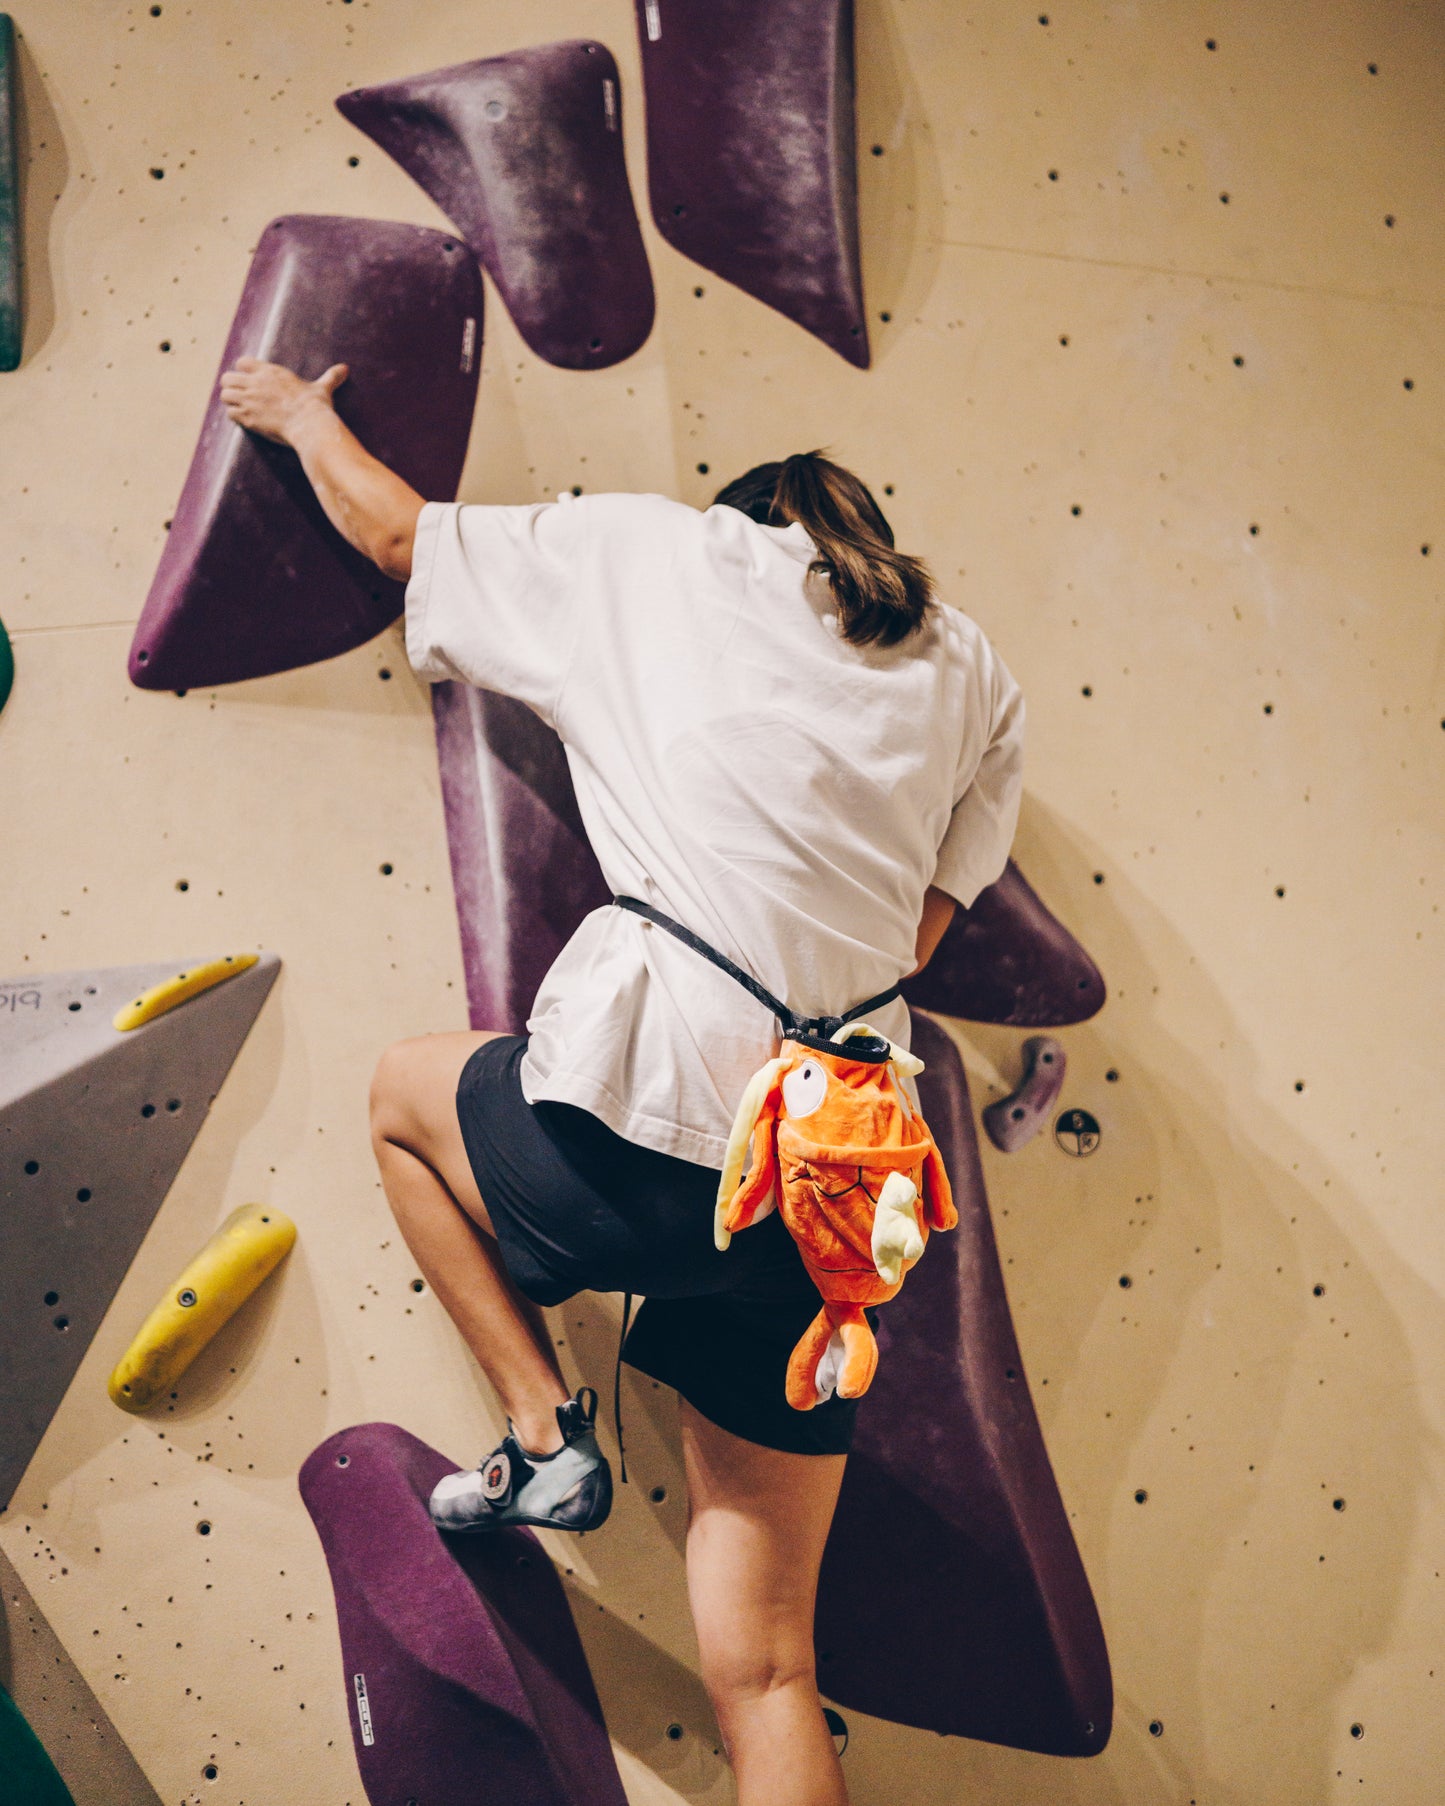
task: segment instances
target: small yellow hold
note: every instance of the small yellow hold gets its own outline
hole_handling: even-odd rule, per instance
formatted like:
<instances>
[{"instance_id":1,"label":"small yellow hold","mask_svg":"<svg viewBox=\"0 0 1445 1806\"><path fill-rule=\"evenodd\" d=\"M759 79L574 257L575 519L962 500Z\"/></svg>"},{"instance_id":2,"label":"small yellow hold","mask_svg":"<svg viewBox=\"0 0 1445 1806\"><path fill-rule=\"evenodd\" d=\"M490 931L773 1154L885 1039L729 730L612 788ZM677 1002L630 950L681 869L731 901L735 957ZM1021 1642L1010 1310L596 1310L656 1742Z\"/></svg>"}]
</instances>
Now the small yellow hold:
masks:
<instances>
[{"instance_id":1,"label":"small yellow hold","mask_svg":"<svg viewBox=\"0 0 1445 1806\"><path fill-rule=\"evenodd\" d=\"M118 1031L132 1030L167 1012L197 995L255 965L259 956L253 953L225 956L190 968L157 984L117 1012L112 1025Z\"/></svg>"},{"instance_id":2,"label":"small yellow hold","mask_svg":"<svg viewBox=\"0 0 1445 1806\"><path fill-rule=\"evenodd\" d=\"M252 1204L234 1210L151 1312L110 1377L109 1396L122 1410L141 1413L166 1397L192 1361L289 1252L298 1234L293 1220L272 1207Z\"/></svg>"}]
</instances>

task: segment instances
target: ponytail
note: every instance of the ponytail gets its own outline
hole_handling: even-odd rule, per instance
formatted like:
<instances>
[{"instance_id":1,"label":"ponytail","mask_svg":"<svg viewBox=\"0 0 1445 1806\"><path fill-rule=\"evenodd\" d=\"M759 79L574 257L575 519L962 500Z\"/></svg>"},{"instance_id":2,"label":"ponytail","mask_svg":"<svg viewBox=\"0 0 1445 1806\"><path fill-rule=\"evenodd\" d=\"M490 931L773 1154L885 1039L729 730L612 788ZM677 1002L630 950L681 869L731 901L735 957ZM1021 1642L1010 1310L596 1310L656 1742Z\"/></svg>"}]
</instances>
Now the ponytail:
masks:
<instances>
[{"instance_id":1,"label":"ponytail","mask_svg":"<svg viewBox=\"0 0 1445 1806\"><path fill-rule=\"evenodd\" d=\"M836 598L842 635L853 644L890 646L907 638L922 622L932 602L932 580L923 561L895 551L893 531L866 485L853 474L815 451L757 466L719 492L714 503L736 507L763 525L801 524L818 550L809 571L827 575Z\"/></svg>"}]
</instances>

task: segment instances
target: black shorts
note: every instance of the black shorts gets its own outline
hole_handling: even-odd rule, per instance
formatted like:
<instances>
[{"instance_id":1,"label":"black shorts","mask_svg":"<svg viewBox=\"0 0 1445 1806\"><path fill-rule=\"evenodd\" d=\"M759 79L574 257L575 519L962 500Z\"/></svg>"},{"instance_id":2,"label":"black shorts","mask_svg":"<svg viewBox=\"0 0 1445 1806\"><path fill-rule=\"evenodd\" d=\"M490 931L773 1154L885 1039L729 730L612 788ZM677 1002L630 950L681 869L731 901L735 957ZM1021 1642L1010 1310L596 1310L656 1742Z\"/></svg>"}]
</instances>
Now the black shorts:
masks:
<instances>
[{"instance_id":1,"label":"black shorts","mask_svg":"<svg viewBox=\"0 0 1445 1806\"><path fill-rule=\"evenodd\" d=\"M527 1038L506 1035L479 1046L461 1071L457 1094L458 1119L469 1160L508 1269L522 1293L541 1306L558 1305L581 1290L633 1292L644 1298L622 1354L628 1364L677 1390L706 1418L740 1437L779 1450L816 1454L846 1453L851 1442L857 1403L834 1396L803 1413L788 1405L783 1387L790 1353L822 1302L778 1213L734 1236L727 1252L716 1250L712 1235L718 1171L629 1143L588 1112L559 1102L527 1103L518 1076Z\"/></svg>"}]
</instances>

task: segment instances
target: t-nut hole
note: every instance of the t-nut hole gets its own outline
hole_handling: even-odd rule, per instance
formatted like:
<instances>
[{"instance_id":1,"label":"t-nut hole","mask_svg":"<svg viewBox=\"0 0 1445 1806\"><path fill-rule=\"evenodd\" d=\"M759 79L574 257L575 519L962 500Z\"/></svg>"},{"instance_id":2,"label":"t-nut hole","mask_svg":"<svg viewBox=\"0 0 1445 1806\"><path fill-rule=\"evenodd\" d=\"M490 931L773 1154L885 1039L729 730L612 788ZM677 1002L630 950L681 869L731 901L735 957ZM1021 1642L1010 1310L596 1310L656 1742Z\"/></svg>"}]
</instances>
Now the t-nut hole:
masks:
<instances>
[{"instance_id":1,"label":"t-nut hole","mask_svg":"<svg viewBox=\"0 0 1445 1806\"><path fill-rule=\"evenodd\" d=\"M63 1332L67 1331L70 1326L68 1316L60 1315L53 1318L54 1326L57 1331Z\"/></svg>"},{"instance_id":2,"label":"t-nut hole","mask_svg":"<svg viewBox=\"0 0 1445 1806\"><path fill-rule=\"evenodd\" d=\"M47 1306L52 1307L59 1303L59 1293L51 1289L44 1294L44 1302Z\"/></svg>"},{"instance_id":3,"label":"t-nut hole","mask_svg":"<svg viewBox=\"0 0 1445 1806\"><path fill-rule=\"evenodd\" d=\"M203 1766L202 1773L204 1778L208 1781L213 1781L217 1779L218 1775L218 1766L214 1763L208 1763Z\"/></svg>"},{"instance_id":4,"label":"t-nut hole","mask_svg":"<svg viewBox=\"0 0 1445 1806\"><path fill-rule=\"evenodd\" d=\"M197 1522L196 1527L197 1534L204 1536L209 1536L212 1530L212 1526L209 1520L203 1519Z\"/></svg>"}]
</instances>

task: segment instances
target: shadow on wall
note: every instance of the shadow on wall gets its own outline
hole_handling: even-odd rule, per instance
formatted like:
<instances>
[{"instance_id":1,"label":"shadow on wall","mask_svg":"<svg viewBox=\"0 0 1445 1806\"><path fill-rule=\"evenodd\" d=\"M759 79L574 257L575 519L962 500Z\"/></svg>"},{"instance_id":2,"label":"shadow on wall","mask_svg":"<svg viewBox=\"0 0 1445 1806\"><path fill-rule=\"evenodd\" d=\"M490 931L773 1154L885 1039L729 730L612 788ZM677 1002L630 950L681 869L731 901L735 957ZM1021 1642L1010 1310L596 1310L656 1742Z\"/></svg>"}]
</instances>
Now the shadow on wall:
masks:
<instances>
[{"instance_id":1,"label":"shadow on wall","mask_svg":"<svg viewBox=\"0 0 1445 1806\"><path fill-rule=\"evenodd\" d=\"M1303 1134L1269 1109L1228 1003L1148 896L1111 870L1097 886L1099 850L1030 799L1016 846L1021 865L1110 976L1110 1005L1096 1021L1059 1031L1071 1061L1064 1102L1092 1110L1103 1126L1099 1153L1070 1161L1045 1133L1012 1157L982 1147L1002 1256L1035 1399L1109 1636L1119 1698L1113 1743L1099 1760L1075 1763L959 1740L919 1742L921 1734L852 1713L847 1773L857 1799L1007 1798L1022 1806L1136 1806L1141 1799L1209 1799L1211 1806L1317 1801L1328 1797L1352 1721L1351 1675L1388 1641L1402 1596L1427 1443L1405 1336L1388 1298L1407 1298L1420 1317L1437 1310ZM573 1604L615 1739L687 1795L707 1780L665 1765L706 1763L712 1716L695 1675L573 1585ZM672 1396L624 1369L625 1429L638 1508L659 1482L680 1502L682 1477ZM582 1296L553 1316L582 1378L610 1396L617 1302ZM1205 1712L1229 1711L1246 1727L1239 1773L1210 1772ZM961 1023L960 1038L1005 1076L1017 1072L1023 1032ZM625 1550L605 1535L586 1539L586 1555L608 1596L625 1597ZM685 1736L671 1753L639 1700L674 1701ZM1166 981L1174 992L1169 1018L1191 1023L1188 1045L1162 1026L1154 999ZM684 1588L681 1518L661 1521L677 1557L671 1585ZM1235 1064L1226 1086L1203 1050L1222 1046ZM1156 1695L1168 1676L1191 1677L1191 1697ZM899 1793L896 1777L912 1772L917 1788ZM617 1678L650 1672L645 1689Z\"/></svg>"},{"instance_id":2,"label":"shadow on wall","mask_svg":"<svg viewBox=\"0 0 1445 1806\"><path fill-rule=\"evenodd\" d=\"M34 358L46 343L55 324L55 293L50 254L52 218L70 173L70 163L59 122L25 36L17 29L15 44L18 80L17 147L25 171L21 199L23 329L22 364Z\"/></svg>"},{"instance_id":3,"label":"shadow on wall","mask_svg":"<svg viewBox=\"0 0 1445 1806\"><path fill-rule=\"evenodd\" d=\"M944 204L941 177L926 116L907 62L891 0L856 0L855 20L857 78L858 208L864 292L877 363L879 317L913 318L933 286L943 228Z\"/></svg>"},{"instance_id":4,"label":"shadow on wall","mask_svg":"<svg viewBox=\"0 0 1445 1806\"><path fill-rule=\"evenodd\" d=\"M1110 1004L1093 1022L1058 1031L1070 1061L1063 1102L1092 1110L1103 1127L1098 1155L1069 1161L1046 1134L1007 1158L980 1139L1005 1271L1034 1396L1109 1638L1118 1698L1113 1742L1099 1760L1073 1763L962 1741L930 1753L928 1789L946 1779L950 1798L1007 1798L1021 1806L1136 1806L1140 1800L1208 1800L1211 1806L1317 1801L1330 1797L1355 1710L1348 1693L1354 1671L1387 1646L1404 1587L1429 1434L1394 1299L1408 1298L1418 1319L1439 1308L1304 1135L1270 1110L1227 1001L1150 899L1112 869L1095 885L1103 854L1029 798L1014 851L1037 888L1109 975ZM914 1732L859 1718L846 1768L859 1799L883 1798L919 1751ZM1022 1032L960 1023L959 1036L1009 1076L1018 1070ZM1229 1713L1243 1727L1239 1772L1210 1772L1206 1714ZM1161 1026L1153 999L1166 981L1175 992L1169 1017L1191 1023L1189 1045ZM1192 1697L1157 1698L1155 1677L1190 1676ZM1222 1048L1240 1065L1225 1086L1201 1050Z\"/></svg>"}]
</instances>

